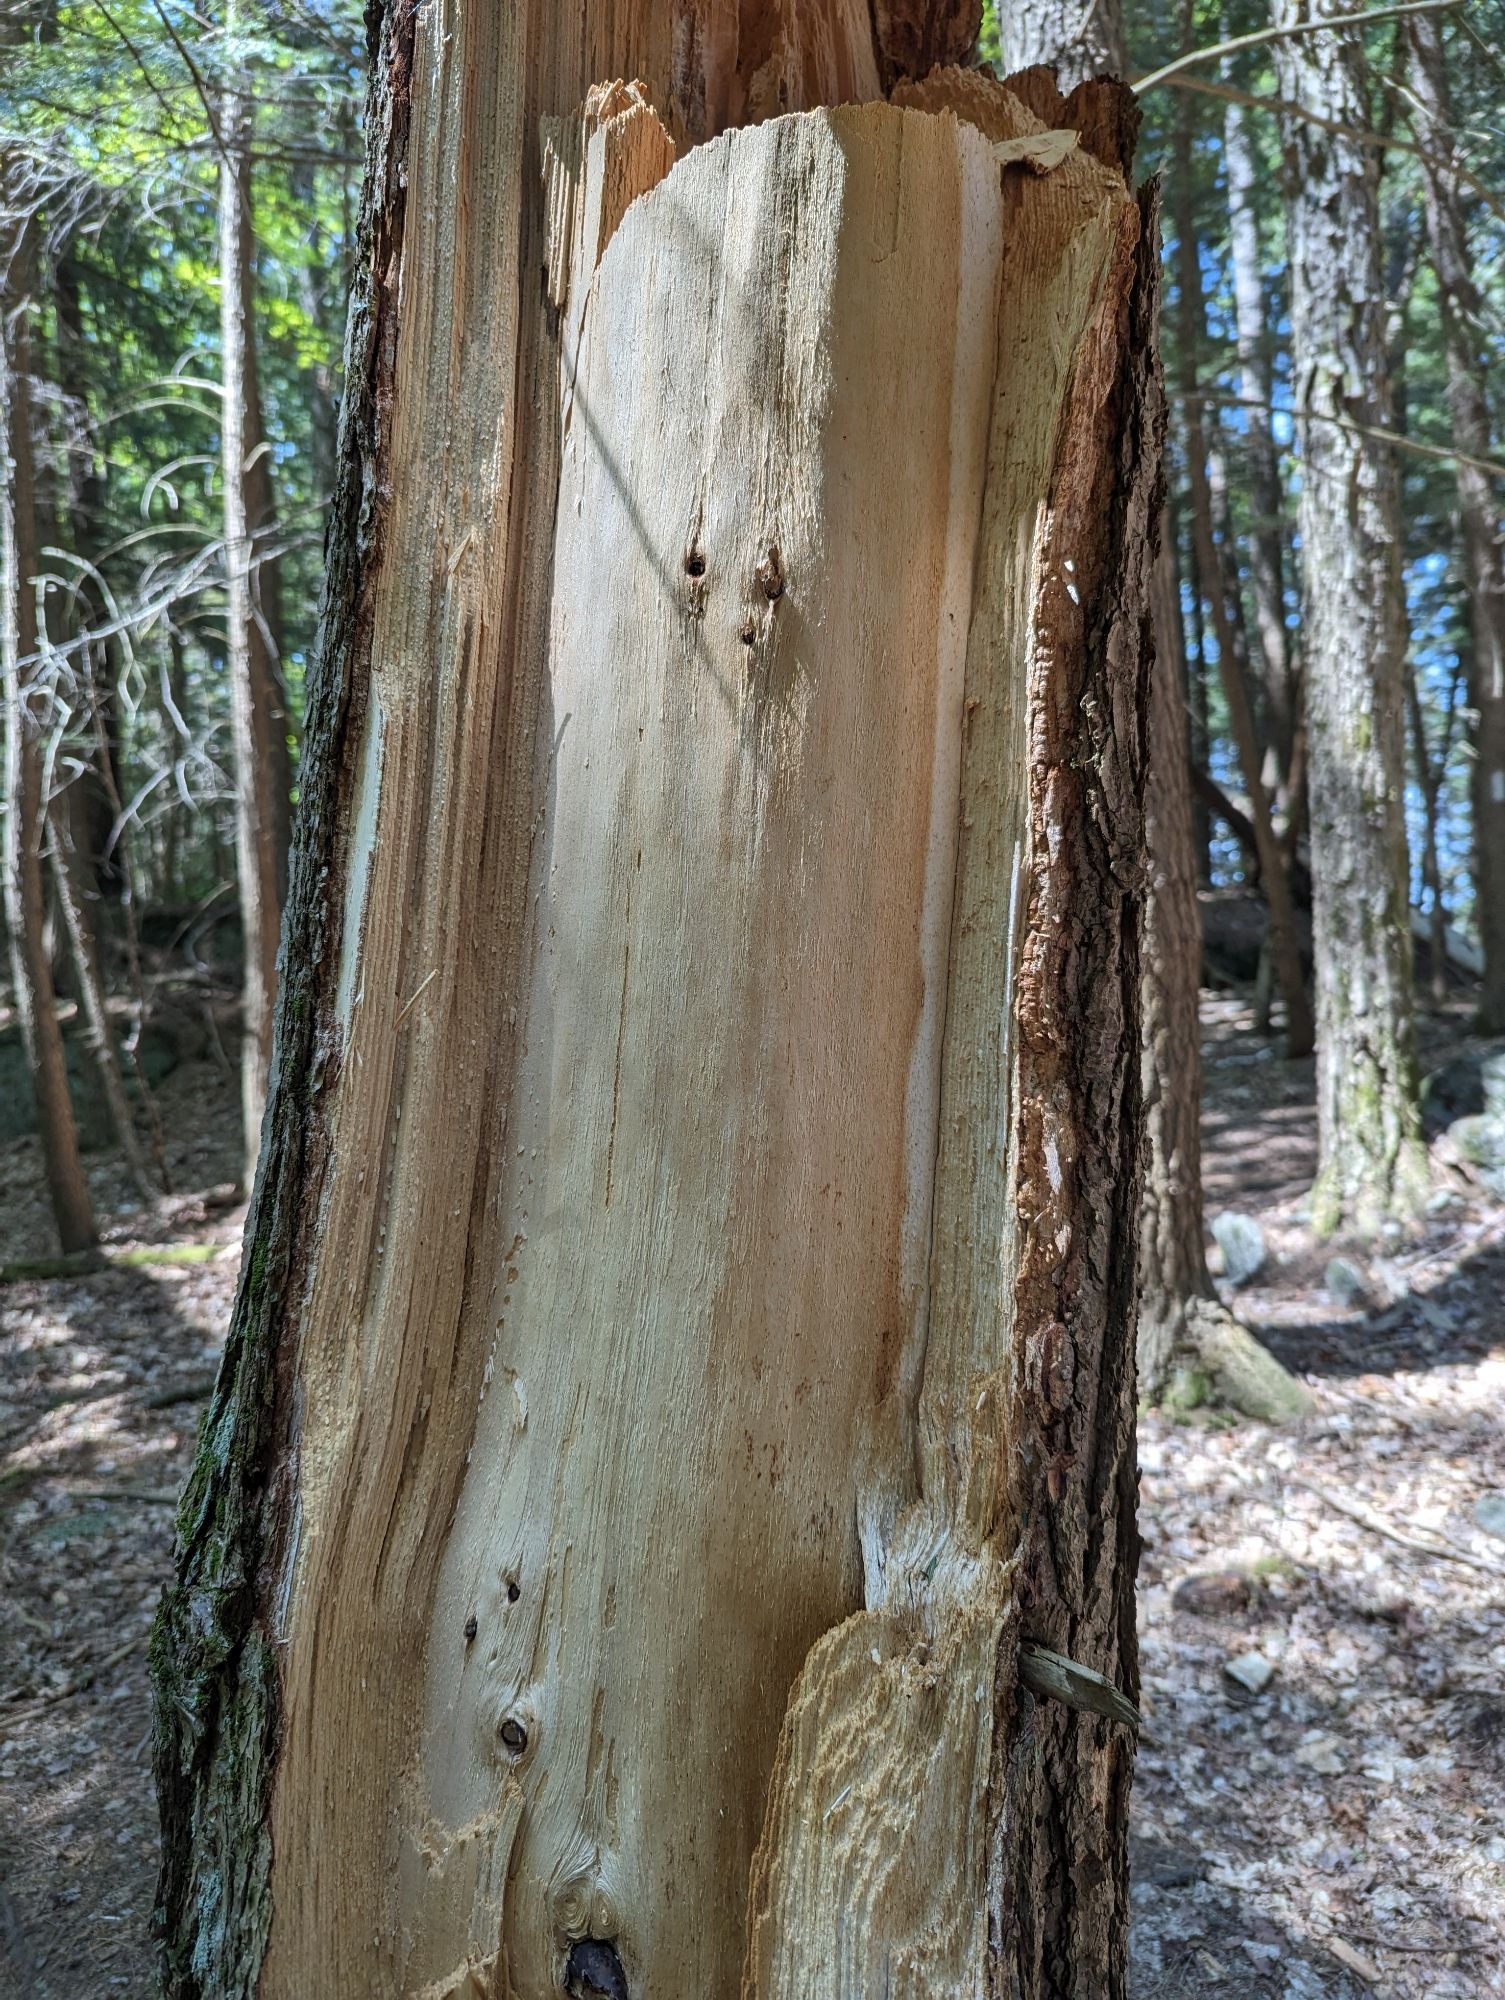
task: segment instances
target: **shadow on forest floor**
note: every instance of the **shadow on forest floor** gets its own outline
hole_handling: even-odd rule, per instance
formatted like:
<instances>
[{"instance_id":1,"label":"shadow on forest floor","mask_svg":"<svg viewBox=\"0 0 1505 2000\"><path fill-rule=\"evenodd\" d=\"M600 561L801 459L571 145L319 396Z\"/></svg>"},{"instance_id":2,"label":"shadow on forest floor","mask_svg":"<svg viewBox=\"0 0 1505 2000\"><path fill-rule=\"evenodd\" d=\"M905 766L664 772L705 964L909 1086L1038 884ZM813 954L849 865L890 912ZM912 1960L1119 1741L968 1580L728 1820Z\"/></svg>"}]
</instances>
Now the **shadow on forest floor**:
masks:
<instances>
[{"instance_id":1,"label":"shadow on forest floor","mask_svg":"<svg viewBox=\"0 0 1505 2000\"><path fill-rule=\"evenodd\" d=\"M1348 1249L1365 1296L1344 1306L1325 1289L1333 1247L1312 1245L1300 1216L1313 1161L1310 1065L1281 1064L1236 1001L1208 998L1207 1205L1249 1212L1266 1232L1272 1260L1235 1306L1310 1384L1318 1409L1302 1426L1279 1432L1202 1411L1181 1422L1150 1414L1141 1425L1143 1739L1134 1794L1134 2000L1477 2000L1505 1989L1505 1541L1482 1531L1474 1509L1505 1484L1505 1210L1463 1197L1430 1220L1424 1238L1370 1257ZM154 1993L148 1927L157 1853L145 1668L145 1635L171 1550L171 1494L187 1470L204 1382L224 1337L237 1261L231 1249L212 1263L0 1286L0 1812L0 1990L38 2000ZM202 1188L234 1172L234 1079L190 1065L163 1095L181 1186ZM240 1220L188 1198L132 1211L101 1160L95 1187L118 1240L234 1240ZM30 1254L37 1169L18 1144L0 1151L0 1229L13 1254ZM1251 1653L1271 1670L1264 1691L1252 1695L1224 1670Z\"/></svg>"},{"instance_id":2,"label":"shadow on forest floor","mask_svg":"<svg viewBox=\"0 0 1505 2000\"><path fill-rule=\"evenodd\" d=\"M26 2000L154 1993L154 1951L147 1933L158 1857L145 1652L150 1622L170 1561L175 1497L189 1465L202 1398L220 1350L235 1280L240 1214L217 1209L197 1191L144 1206L110 1156L87 1156L95 1205L110 1243L192 1242L226 1247L209 1263L136 1268L0 1285L0 1890L0 1992ZM234 1173L235 1081L204 1065L175 1074L160 1095L170 1161L177 1186L200 1190ZM0 1242L5 1256L31 1257L49 1250L34 1137L0 1148Z\"/></svg>"},{"instance_id":3,"label":"shadow on forest floor","mask_svg":"<svg viewBox=\"0 0 1505 2000\"><path fill-rule=\"evenodd\" d=\"M1202 1412L1179 1423L1157 1412L1142 1419L1140 1619L1146 1722L1135 1785L1135 2000L1190 2000L1190 1996L1443 2000L1505 1993L1505 1541L1482 1527L1475 1509L1505 1487L1505 1212L1460 1183L1412 1238L1377 1249L1312 1241L1303 1210L1316 1158L1311 1063L1283 1064L1238 1002L1204 995L1204 1168L1209 1216L1230 1207L1258 1221L1269 1249L1267 1266L1229 1304L1313 1391L1316 1414L1283 1432ZM1256 1695L1228 1675L1227 1666L1255 1654L1270 1678ZM1427 1024L1428 1066L1461 1037L1458 1020Z\"/></svg>"}]
</instances>

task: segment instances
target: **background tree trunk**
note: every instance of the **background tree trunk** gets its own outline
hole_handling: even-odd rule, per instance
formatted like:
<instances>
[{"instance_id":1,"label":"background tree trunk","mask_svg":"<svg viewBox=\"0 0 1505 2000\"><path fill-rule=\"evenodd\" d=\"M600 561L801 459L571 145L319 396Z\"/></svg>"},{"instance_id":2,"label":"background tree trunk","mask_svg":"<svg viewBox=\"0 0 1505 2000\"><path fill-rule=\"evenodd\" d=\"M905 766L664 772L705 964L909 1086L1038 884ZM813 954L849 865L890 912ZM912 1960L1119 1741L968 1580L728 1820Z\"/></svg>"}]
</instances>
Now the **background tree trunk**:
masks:
<instances>
[{"instance_id":1,"label":"background tree trunk","mask_svg":"<svg viewBox=\"0 0 1505 2000\"><path fill-rule=\"evenodd\" d=\"M295 271L298 301L311 326L319 326L334 317L329 305L331 277L343 275L327 270L330 250L319 213L316 170L312 164L299 164L292 169L292 186L310 222L311 237ZM308 402L312 489L320 504L327 504L334 491L338 388L333 366L319 359L304 370L305 390Z\"/></svg>"},{"instance_id":2,"label":"background tree trunk","mask_svg":"<svg viewBox=\"0 0 1505 2000\"><path fill-rule=\"evenodd\" d=\"M54 810L47 826L47 846L58 909L66 932L78 993L79 1010L101 1089L120 1150L137 1188L149 1201L160 1191L152 1181L137 1133L119 1061L96 951L95 939L79 884L80 869L76 855L70 850L61 812Z\"/></svg>"},{"instance_id":3,"label":"background tree trunk","mask_svg":"<svg viewBox=\"0 0 1505 2000\"><path fill-rule=\"evenodd\" d=\"M222 96L219 201L223 474L225 517L226 643L235 767L237 872L244 944L242 1087L246 1185L254 1178L270 1062L278 942L287 863L290 787L286 717L272 623L268 620L255 536L270 506L270 481L256 389L254 310L254 239L251 214L249 97L237 78ZM234 8L227 11L227 35L234 35Z\"/></svg>"},{"instance_id":4,"label":"background tree trunk","mask_svg":"<svg viewBox=\"0 0 1505 2000\"><path fill-rule=\"evenodd\" d=\"M1248 688L1247 667L1232 618L1215 537L1202 406L1197 394L1197 360L1205 339L1205 311L1193 213L1190 129L1184 109L1179 116L1176 145L1177 259L1181 374L1191 520L1199 591L1211 615L1229 720L1244 778L1268 915L1268 949L1285 1011L1286 1052L1295 1058L1311 1052L1314 1026L1298 949L1289 879L1283 855L1275 835Z\"/></svg>"},{"instance_id":5,"label":"background tree trunk","mask_svg":"<svg viewBox=\"0 0 1505 2000\"><path fill-rule=\"evenodd\" d=\"M1474 713L1471 789L1475 859L1475 914L1484 960L1479 1025L1485 1033L1505 1033L1505 565L1490 474L1460 456L1456 474L1470 612L1469 704ZM1493 434L1485 391L1482 302L1474 278L1457 175L1451 169L1456 149L1441 31L1431 17L1419 17L1407 27L1411 56L1409 82L1413 98L1424 114L1422 163L1428 235L1442 316L1454 440L1460 453L1477 460L1490 457Z\"/></svg>"},{"instance_id":6,"label":"background tree trunk","mask_svg":"<svg viewBox=\"0 0 1505 2000\"><path fill-rule=\"evenodd\" d=\"M77 719L79 743L87 765L69 791L73 880L81 897L97 952L106 946L101 900L117 901L127 890L124 850L128 829L116 825L120 772L117 680L118 644L112 639L87 639L74 654L84 712ZM62 404L66 453L61 508L66 546L81 559L69 621L72 639L108 621L107 600L95 571L102 551L106 485L96 438L85 359L85 336L79 271L70 247L59 256L53 276L57 386Z\"/></svg>"},{"instance_id":7,"label":"background tree trunk","mask_svg":"<svg viewBox=\"0 0 1505 2000\"><path fill-rule=\"evenodd\" d=\"M831 13L809 42L696 43L658 9L537 6L517 22L490 8L393 9L384 24L323 646L307 724L274 1094L228 1353L181 1518L179 1572L155 1641L170 1993L721 1992L868 1996L900 1964L917 1992L1123 1990L1133 1645L1133 1316L1139 1131L1137 1063L1151 240L1121 177L972 72L765 126L760 113L855 97L970 48L977 19ZM636 88L583 95L612 74L658 84L680 160ZM1128 115L1116 90L1081 104L1084 127L1109 136Z\"/></svg>"},{"instance_id":8,"label":"background tree trunk","mask_svg":"<svg viewBox=\"0 0 1505 2000\"><path fill-rule=\"evenodd\" d=\"M1151 586L1155 653L1146 772L1146 836L1150 859L1142 993L1142 1083L1148 1144L1140 1230L1140 1296L1137 1349L1140 1396L1153 1401L1182 1391L1178 1373L1201 1379L1184 1384L1190 1399L1202 1402L1204 1381L1220 1401L1266 1421L1279 1422L1304 1414L1311 1404L1303 1388L1218 1302L1206 1264L1200 1138L1202 1078L1199 1011L1201 947L1186 740L1184 658L1181 617L1169 540L1164 535Z\"/></svg>"},{"instance_id":9,"label":"background tree trunk","mask_svg":"<svg viewBox=\"0 0 1505 2000\"><path fill-rule=\"evenodd\" d=\"M1362 129L1366 117L1358 43L1339 31L1292 35L1273 44L1283 95L1329 124L1292 115L1285 123L1293 368L1302 452L1300 518L1317 1031L1319 1169L1312 1205L1313 1226L1326 1234L1345 1222L1364 1232L1414 1211L1425 1185L1413 1043L1403 715L1406 626L1401 572L1399 498L1393 448L1354 426L1391 427L1375 153L1330 124ZM1287 25L1308 13L1305 0L1274 0L1275 25ZM1340 10L1316 0L1314 14Z\"/></svg>"},{"instance_id":10,"label":"background tree trunk","mask_svg":"<svg viewBox=\"0 0 1505 2000\"><path fill-rule=\"evenodd\" d=\"M1005 70L1016 73L1037 65L1054 69L1060 89L1067 93L1087 78L1125 73L1126 48L1119 0L1096 0L1096 4L1080 5L1074 0L1019 0L1019 4L1000 4L998 16Z\"/></svg>"},{"instance_id":11,"label":"background tree trunk","mask_svg":"<svg viewBox=\"0 0 1505 2000\"><path fill-rule=\"evenodd\" d=\"M1282 485L1269 408L1273 401L1268 327L1271 315L1264 293L1255 192L1257 169L1247 107L1230 101L1224 112L1224 148L1229 226L1229 245L1241 397L1251 406L1244 411L1243 457L1253 521L1247 550L1270 739L1276 754L1276 778L1290 810L1289 790L1298 697L1285 618Z\"/></svg>"},{"instance_id":12,"label":"background tree trunk","mask_svg":"<svg viewBox=\"0 0 1505 2000\"><path fill-rule=\"evenodd\" d=\"M38 567L30 380L30 318L35 288L34 241L25 199L12 189L10 163L0 154L0 190L5 194L7 224L0 232L0 475L0 669L3 673L6 744L4 896L17 1010L35 1099L46 1181L63 1252L92 1248L97 1238L89 1192L81 1162L44 929L45 895L42 855L46 816L41 739L46 697L41 682L34 580Z\"/></svg>"}]
</instances>

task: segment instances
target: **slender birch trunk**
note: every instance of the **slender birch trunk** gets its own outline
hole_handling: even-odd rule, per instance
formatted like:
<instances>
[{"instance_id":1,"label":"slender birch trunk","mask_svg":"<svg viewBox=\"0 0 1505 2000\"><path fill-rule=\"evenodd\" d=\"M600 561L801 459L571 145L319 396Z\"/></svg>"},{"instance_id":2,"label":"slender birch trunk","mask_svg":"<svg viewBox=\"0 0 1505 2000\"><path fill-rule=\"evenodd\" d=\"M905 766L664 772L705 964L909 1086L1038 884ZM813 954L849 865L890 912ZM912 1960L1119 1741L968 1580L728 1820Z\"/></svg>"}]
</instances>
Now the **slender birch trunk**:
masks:
<instances>
[{"instance_id":1,"label":"slender birch trunk","mask_svg":"<svg viewBox=\"0 0 1505 2000\"><path fill-rule=\"evenodd\" d=\"M975 13L831 7L818 25L697 39L697 16L593 2L570 18L530 5L391 8L382 25L321 663L311 689L267 1139L226 1359L180 1519L179 1569L154 1641L170 1995L834 1995L1124 1992L1133 1635L1133 1337L1139 1153L1138 1030L1153 234L1119 172L976 72L928 72L971 47ZM1082 126L1110 151L1128 111L1116 86L1080 100Z\"/></svg>"},{"instance_id":2,"label":"slender birch trunk","mask_svg":"<svg viewBox=\"0 0 1505 2000\"><path fill-rule=\"evenodd\" d=\"M1316 996L1319 1169L1311 1207L1314 1227L1323 1234L1345 1224L1364 1232L1414 1212L1425 1186L1412 1027L1412 971L1404 794L1404 690L1406 615L1402 583L1398 478L1392 448L1372 433L1392 427L1375 153L1341 132L1294 115L1284 126L1294 379L1302 458L1300 522ZM1366 116L1359 45L1351 34L1339 30L1291 35L1273 44L1283 97L1337 125L1362 128ZM1279 27L1307 18L1309 0L1274 0L1273 20ZM1340 0L1317 0L1314 13L1341 11Z\"/></svg>"}]
</instances>

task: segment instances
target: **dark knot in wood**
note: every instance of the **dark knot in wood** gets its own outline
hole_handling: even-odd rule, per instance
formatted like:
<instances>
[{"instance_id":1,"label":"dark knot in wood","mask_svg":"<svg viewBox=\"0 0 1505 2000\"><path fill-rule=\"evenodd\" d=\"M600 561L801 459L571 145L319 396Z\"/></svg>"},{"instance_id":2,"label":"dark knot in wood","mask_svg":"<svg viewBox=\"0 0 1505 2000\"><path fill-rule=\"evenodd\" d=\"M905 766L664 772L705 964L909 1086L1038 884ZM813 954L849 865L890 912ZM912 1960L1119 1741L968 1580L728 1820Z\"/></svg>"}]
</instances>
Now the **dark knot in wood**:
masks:
<instances>
[{"instance_id":1,"label":"dark knot in wood","mask_svg":"<svg viewBox=\"0 0 1505 2000\"><path fill-rule=\"evenodd\" d=\"M626 1976L613 1943L601 1940L584 1939L576 1942L571 1949L565 1973L565 1991L576 2000L629 2000Z\"/></svg>"}]
</instances>

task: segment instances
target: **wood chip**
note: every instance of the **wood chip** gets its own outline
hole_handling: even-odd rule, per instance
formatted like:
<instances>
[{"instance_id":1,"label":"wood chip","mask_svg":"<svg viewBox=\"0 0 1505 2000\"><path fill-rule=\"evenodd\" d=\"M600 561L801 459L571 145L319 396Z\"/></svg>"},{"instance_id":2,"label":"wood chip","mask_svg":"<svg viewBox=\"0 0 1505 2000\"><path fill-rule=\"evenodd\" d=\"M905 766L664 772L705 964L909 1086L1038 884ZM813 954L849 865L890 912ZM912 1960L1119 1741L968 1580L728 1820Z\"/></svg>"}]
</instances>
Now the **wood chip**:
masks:
<instances>
[{"instance_id":1,"label":"wood chip","mask_svg":"<svg viewBox=\"0 0 1505 2000\"><path fill-rule=\"evenodd\" d=\"M1325 1941L1326 1950L1343 1966L1371 1985L1378 1985L1382 1979L1382 1972L1372 1961L1356 1948L1340 1938L1332 1938Z\"/></svg>"}]
</instances>

